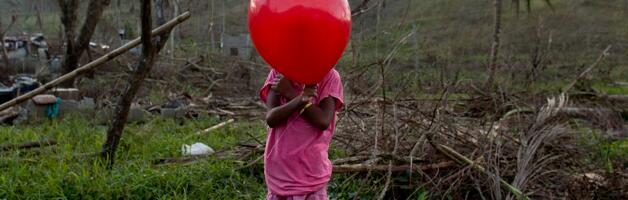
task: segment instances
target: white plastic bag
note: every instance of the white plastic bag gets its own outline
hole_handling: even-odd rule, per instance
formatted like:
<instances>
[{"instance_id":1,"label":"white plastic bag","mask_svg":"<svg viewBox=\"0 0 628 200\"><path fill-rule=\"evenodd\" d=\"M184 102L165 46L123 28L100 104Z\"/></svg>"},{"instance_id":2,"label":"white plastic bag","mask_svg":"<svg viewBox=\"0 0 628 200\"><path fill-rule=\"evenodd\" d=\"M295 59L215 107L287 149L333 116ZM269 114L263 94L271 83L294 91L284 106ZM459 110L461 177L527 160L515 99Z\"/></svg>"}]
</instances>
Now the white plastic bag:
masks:
<instances>
[{"instance_id":1,"label":"white plastic bag","mask_svg":"<svg viewBox=\"0 0 628 200\"><path fill-rule=\"evenodd\" d=\"M200 155L209 155L214 153L215 151L210 147L202 143L196 143L192 145L182 145L182 151L183 155L195 155L193 156Z\"/></svg>"}]
</instances>

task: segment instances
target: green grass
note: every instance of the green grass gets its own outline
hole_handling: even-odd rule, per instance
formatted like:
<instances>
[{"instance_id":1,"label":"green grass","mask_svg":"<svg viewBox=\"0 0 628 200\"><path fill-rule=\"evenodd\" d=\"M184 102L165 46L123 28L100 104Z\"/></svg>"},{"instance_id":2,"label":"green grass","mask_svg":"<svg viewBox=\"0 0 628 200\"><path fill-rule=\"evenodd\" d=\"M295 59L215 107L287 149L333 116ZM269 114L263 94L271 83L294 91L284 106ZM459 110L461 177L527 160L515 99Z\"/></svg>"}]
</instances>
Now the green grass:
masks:
<instances>
[{"instance_id":1,"label":"green grass","mask_svg":"<svg viewBox=\"0 0 628 200\"><path fill-rule=\"evenodd\" d=\"M584 148L587 148L589 155L586 159L593 163L597 163L606 170L610 172L614 170L623 168L626 163L628 156L628 139L625 139L617 141L613 141L609 142L604 139L600 130L588 128L577 123L578 128L581 137L580 144L578 144Z\"/></svg>"},{"instance_id":2,"label":"green grass","mask_svg":"<svg viewBox=\"0 0 628 200\"><path fill-rule=\"evenodd\" d=\"M80 159L75 154L97 152L104 140L106 127L99 127L79 118L74 118L30 127L0 127L0 140L4 143L19 143L53 138L59 142L59 146L46 148L37 155L28 151L14 151L2 153L0 163L3 172L0 176L0 199L4 198L13 199L17 198L38 199L58 198L63 199L101 198L110 199L195 199L208 197L214 199L257 199L263 197L265 190L262 177L257 173L244 173L234 170L241 166L229 159L221 160L213 158L201 161L192 165L180 166L153 167L151 162L156 159L166 157L175 157L180 155L180 145L202 142L218 150L227 149L246 137L245 130L258 137L264 135L264 128L258 123L245 122L204 136L191 136L196 130L216 124L216 120L197 121L179 125L174 120L155 119L143 125L129 125L120 146L117 163L112 170L107 170L93 159Z\"/></svg>"},{"instance_id":3,"label":"green grass","mask_svg":"<svg viewBox=\"0 0 628 200\"><path fill-rule=\"evenodd\" d=\"M0 199L263 199L266 193L261 162L248 168L242 168L242 162L238 162L235 156L228 156L220 159L213 157L187 165L154 166L153 161L160 158L180 156L181 145L202 142L219 151L232 149L238 142L250 140L250 134L264 141L266 132L265 126L262 121L239 122L203 136L193 135L196 131L214 125L222 119L188 120L182 124L178 121L169 119L155 118L143 124L129 124L126 128L117 155L116 163L113 169L105 169L98 159L78 155L98 152L104 140L107 127L95 125L88 119L76 116L54 121L49 121L38 125L0 126L0 144L13 144L50 139L58 141L58 145L40 149L0 152ZM373 182L359 193L360 199L369 199L378 193L378 187L369 187L373 185L381 185L381 174L374 175L369 179L353 174L334 174L328 189L330 198L345 199L354 197L364 181L380 180ZM330 149L330 159L345 156L342 150Z\"/></svg>"},{"instance_id":4,"label":"green grass","mask_svg":"<svg viewBox=\"0 0 628 200\"><path fill-rule=\"evenodd\" d=\"M596 82L597 83L593 83L593 87L603 93L611 95L628 95L628 87L626 86L619 86L612 83Z\"/></svg>"}]
</instances>

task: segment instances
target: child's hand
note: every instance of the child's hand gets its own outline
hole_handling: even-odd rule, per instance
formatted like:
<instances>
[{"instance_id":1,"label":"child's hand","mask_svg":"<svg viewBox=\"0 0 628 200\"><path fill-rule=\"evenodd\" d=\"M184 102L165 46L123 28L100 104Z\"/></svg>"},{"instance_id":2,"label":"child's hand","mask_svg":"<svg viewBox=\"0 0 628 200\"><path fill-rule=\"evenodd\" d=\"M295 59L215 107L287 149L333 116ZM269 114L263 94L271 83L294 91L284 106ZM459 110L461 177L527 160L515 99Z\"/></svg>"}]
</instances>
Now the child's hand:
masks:
<instances>
[{"instance_id":1,"label":"child's hand","mask_svg":"<svg viewBox=\"0 0 628 200\"><path fill-rule=\"evenodd\" d=\"M289 99L293 99L296 95L294 89L293 89L291 81L284 77L280 75L277 75L273 80L271 83L271 89L280 95L284 97Z\"/></svg>"},{"instance_id":2,"label":"child's hand","mask_svg":"<svg viewBox=\"0 0 628 200\"><path fill-rule=\"evenodd\" d=\"M304 102L312 102L313 100L317 95L317 85L306 85L301 95L303 103Z\"/></svg>"}]
</instances>

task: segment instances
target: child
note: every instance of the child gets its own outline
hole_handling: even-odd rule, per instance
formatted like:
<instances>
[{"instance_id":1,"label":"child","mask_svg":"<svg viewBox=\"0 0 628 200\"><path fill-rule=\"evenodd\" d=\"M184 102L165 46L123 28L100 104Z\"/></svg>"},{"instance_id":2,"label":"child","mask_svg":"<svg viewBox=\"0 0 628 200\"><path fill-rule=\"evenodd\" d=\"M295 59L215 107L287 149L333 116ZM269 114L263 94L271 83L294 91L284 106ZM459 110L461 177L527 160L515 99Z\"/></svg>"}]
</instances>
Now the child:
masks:
<instances>
[{"instance_id":1,"label":"child","mask_svg":"<svg viewBox=\"0 0 628 200\"><path fill-rule=\"evenodd\" d=\"M343 88L339 74L336 70L332 69L318 84L305 86L291 81L283 77L274 70L272 70L260 92L261 100L265 102L269 108L266 117L266 122L270 126L265 153L265 179L268 189L267 200L328 200L326 188L332 173L332 165L328 157L328 148L335 128L336 112L343 106Z\"/></svg>"}]
</instances>

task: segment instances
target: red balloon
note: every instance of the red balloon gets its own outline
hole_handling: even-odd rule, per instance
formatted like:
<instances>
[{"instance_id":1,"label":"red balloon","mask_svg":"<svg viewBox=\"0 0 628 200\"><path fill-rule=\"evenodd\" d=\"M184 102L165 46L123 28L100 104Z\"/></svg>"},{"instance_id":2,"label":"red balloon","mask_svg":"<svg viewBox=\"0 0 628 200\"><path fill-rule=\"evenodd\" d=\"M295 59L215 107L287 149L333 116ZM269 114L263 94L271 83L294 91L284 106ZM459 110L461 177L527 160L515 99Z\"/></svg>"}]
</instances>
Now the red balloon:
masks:
<instances>
[{"instance_id":1,"label":"red balloon","mask_svg":"<svg viewBox=\"0 0 628 200\"><path fill-rule=\"evenodd\" d=\"M350 37L351 25L351 12L347 0L251 0L248 17L250 34L256 49L268 64L289 79L304 84L314 84L319 82L334 66L342 55Z\"/></svg>"}]
</instances>

